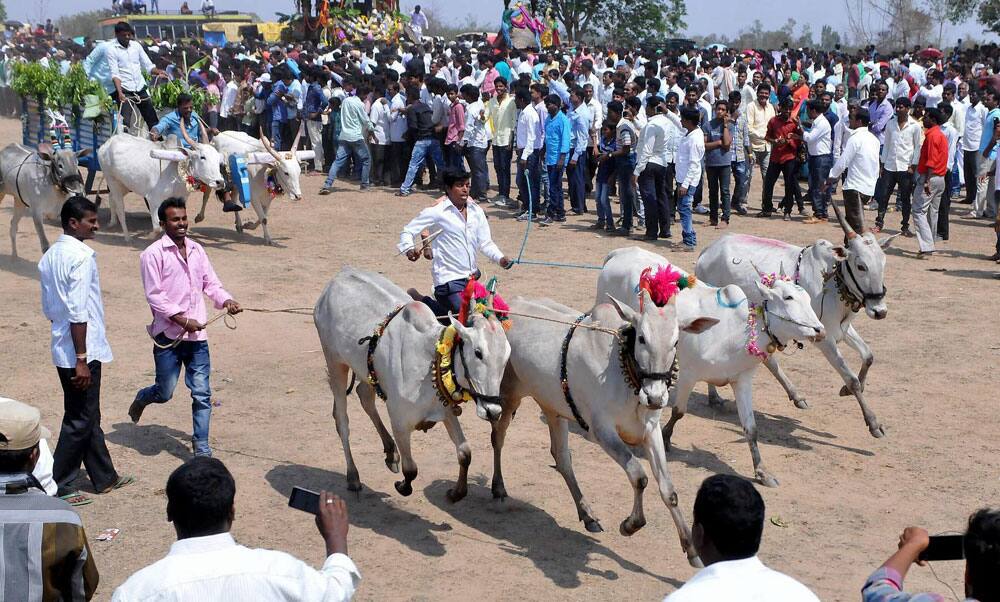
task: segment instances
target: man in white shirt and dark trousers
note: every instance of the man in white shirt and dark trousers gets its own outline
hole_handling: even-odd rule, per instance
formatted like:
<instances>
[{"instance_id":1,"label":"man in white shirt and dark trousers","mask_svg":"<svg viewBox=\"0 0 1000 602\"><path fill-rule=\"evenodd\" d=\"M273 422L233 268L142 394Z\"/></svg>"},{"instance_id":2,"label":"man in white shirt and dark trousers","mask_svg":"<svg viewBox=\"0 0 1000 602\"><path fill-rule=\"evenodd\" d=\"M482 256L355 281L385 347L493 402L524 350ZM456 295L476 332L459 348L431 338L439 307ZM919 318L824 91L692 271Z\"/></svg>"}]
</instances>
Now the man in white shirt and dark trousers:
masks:
<instances>
[{"instance_id":1,"label":"man in white shirt and dark trousers","mask_svg":"<svg viewBox=\"0 0 1000 602\"><path fill-rule=\"evenodd\" d=\"M115 100L126 121L127 126L132 127L131 110L122 106L127 100L136 105L148 128L151 129L160 121L148 93L143 72L153 75L163 75L162 71L155 67L140 44L134 40L134 31L131 25L121 20L115 26L115 37L118 42L109 44L106 55L110 74L116 90Z\"/></svg>"},{"instance_id":2,"label":"man in white shirt and dark trousers","mask_svg":"<svg viewBox=\"0 0 1000 602\"><path fill-rule=\"evenodd\" d=\"M432 261L433 297L425 297L412 288L407 291L413 299L424 302L439 316L445 316L450 312L457 315L461 308L461 296L470 278L479 277L477 255L481 253L507 270L513 265L513 261L505 256L493 241L485 213L477 203L469 202L470 176L467 172L447 168L442 175L445 193L436 204L424 209L403 228L397 249L406 253L409 261L417 261L430 243L419 242L422 236L434 235Z\"/></svg>"},{"instance_id":3,"label":"man in white shirt and dark trousers","mask_svg":"<svg viewBox=\"0 0 1000 602\"><path fill-rule=\"evenodd\" d=\"M251 600L262 602L298 600L350 601L361 579L359 571L347 554L348 515L345 502L332 493L320 491L315 522L326 546L326 559L320 571L284 552L261 549L251 549L238 544L230 533L235 517L235 480L220 460L206 457L197 457L187 461L170 475L166 484L167 520L173 524L177 537L166 557L135 573L113 593L112 602L129 602L142 600L211 601L219 602Z\"/></svg>"},{"instance_id":4,"label":"man in white shirt and dark trousers","mask_svg":"<svg viewBox=\"0 0 1000 602\"><path fill-rule=\"evenodd\" d=\"M864 108L858 108L850 118L851 134L839 158L830 172L827 182L828 188L834 186L838 178L846 171L847 177L843 184L843 195L847 223L858 233L863 233L863 207L874 193L880 168L879 163L880 144L877 137L868 130L870 121L869 112Z\"/></svg>"},{"instance_id":5,"label":"man in white shirt and dark trousers","mask_svg":"<svg viewBox=\"0 0 1000 602\"><path fill-rule=\"evenodd\" d=\"M827 119L824 115L825 109L821 100L814 99L807 102L807 110L811 125L803 134L803 139L806 143L808 154L809 194L813 207L813 215L806 219L805 223L813 224L825 222L827 218L827 206L830 201L831 191L825 184L833 165L832 144L832 129Z\"/></svg>"},{"instance_id":6,"label":"man in white shirt and dark trousers","mask_svg":"<svg viewBox=\"0 0 1000 602\"><path fill-rule=\"evenodd\" d=\"M650 241L660 238L670 238L669 224L671 219L667 188L673 184L668 181L667 158L668 128L674 127L671 121L679 128L679 119L671 113L667 112L661 96L647 96L645 107L647 122L640 132L637 147L637 160L633 175L637 180L637 186L641 194L645 209L646 231L642 239Z\"/></svg>"},{"instance_id":7,"label":"man in white shirt and dark trousers","mask_svg":"<svg viewBox=\"0 0 1000 602\"><path fill-rule=\"evenodd\" d=\"M679 589L665 598L663 602L734 602L754 600L765 600L779 602L819 602L819 598L805 586L789 576L766 567L757 556L761 541L765 517L764 501L751 482L733 475L715 475L703 481L696 496L692 530L692 542L705 566Z\"/></svg>"},{"instance_id":8,"label":"man in white shirt and dark trousers","mask_svg":"<svg viewBox=\"0 0 1000 602\"><path fill-rule=\"evenodd\" d=\"M876 200L878 204L878 210L875 222L879 231L883 228L889 200L895 187L899 187L899 202L902 208L901 216L901 234L908 237L913 236L909 228L912 186L921 148L921 124L909 116L911 101L903 96L895 101L895 118L889 122L884 131L885 139L881 155L882 171L876 187Z\"/></svg>"},{"instance_id":9,"label":"man in white shirt and dark trousers","mask_svg":"<svg viewBox=\"0 0 1000 602\"><path fill-rule=\"evenodd\" d=\"M73 196L62 206L61 219L64 232L44 255L38 265L40 275L43 312L51 323L51 352L64 394L64 416L54 457L53 475L58 487L58 494L72 504L86 503L86 498L73 488L81 463L86 467L88 475L97 493L104 493L135 481L132 477L120 477L114 468L101 426L100 395L102 365L113 360L105 332L104 313L95 252L82 242L93 238L98 228L96 204L82 196Z\"/></svg>"},{"instance_id":10,"label":"man in white shirt and dark trousers","mask_svg":"<svg viewBox=\"0 0 1000 602\"><path fill-rule=\"evenodd\" d=\"M539 151L536 144L538 121L537 113L533 110L529 93L525 90L519 90L515 96L515 101L518 112L515 140L517 163L516 183L521 201L521 206L518 218L528 219L529 214L537 214L539 207L539 189L540 185L539 166Z\"/></svg>"}]
</instances>

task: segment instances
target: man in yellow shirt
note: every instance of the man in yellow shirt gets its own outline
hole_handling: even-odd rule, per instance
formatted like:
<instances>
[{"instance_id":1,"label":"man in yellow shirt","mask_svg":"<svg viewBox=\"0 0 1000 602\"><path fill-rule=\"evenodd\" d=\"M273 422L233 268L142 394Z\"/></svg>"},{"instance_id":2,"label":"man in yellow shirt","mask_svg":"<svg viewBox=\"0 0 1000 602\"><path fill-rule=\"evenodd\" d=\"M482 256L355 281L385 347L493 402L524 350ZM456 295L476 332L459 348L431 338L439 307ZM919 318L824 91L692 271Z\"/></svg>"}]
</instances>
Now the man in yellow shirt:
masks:
<instances>
[{"instance_id":1,"label":"man in yellow shirt","mask_svg":"<svg viewBox=\"0 0 1000 602\"><path fill-rule=\"evenodd\" d=\"M511 203L510 199L512 150L513 134L517 118L517 110L513 98L508 92L507 81L500 77L494 81L495 93L488 103L486 109L487 122L491 130L493 142L493 161L497 179L498 193L494 200L494 204L499 207L508 207Z\"/></svg>"}]
</instances>

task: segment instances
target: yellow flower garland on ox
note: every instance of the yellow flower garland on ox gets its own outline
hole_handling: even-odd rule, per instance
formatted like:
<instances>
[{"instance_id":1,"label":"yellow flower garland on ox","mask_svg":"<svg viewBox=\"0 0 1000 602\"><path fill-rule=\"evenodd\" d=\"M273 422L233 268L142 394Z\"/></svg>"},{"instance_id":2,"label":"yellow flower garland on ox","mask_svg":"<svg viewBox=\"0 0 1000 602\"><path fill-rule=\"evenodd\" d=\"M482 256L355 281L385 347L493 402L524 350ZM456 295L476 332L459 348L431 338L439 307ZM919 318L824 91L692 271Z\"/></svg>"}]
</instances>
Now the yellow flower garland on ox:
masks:
<instances>
[{"instance_id":1,"label":"yellow flower garland on ox","mask_svg":"<svg viewBox=\"0 0 1000 602\"><path fill-rule=\"evenodd\" d=\"M457 385L453 366L454 356L454 348L458 338L458 333L454 326L449 325L443 331L436 345L436 356L433 367L433 374L439 398L445 406L452 406L454 414L458 415L462 412L458 404L472 400L471 392Z\"/></svg>"}]
</instances>

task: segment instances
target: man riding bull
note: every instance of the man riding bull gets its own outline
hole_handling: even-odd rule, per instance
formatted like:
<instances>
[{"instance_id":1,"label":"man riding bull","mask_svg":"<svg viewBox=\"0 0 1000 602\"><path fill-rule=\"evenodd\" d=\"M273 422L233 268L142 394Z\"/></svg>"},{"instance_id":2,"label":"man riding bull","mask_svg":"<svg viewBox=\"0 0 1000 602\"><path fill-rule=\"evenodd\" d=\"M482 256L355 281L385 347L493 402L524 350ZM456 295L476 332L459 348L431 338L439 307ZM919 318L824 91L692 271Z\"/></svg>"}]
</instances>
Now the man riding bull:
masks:
<instances>
[{"instance_id":1,"label":"man riding bull","mask_svg":"<svg viewBox=\"0 0 1000 602\"><path fill-rule=\"evenodd\" d=\"M440 317L451 313L458 314L461 308L461 295L470 278L478 278L480 274L477 264L477 253L481 253L505 269L512 267L514 262L504 254L493 241L485 213L477 203L469 202L470 174L462 170L446 170L442 175L446 193L433 205L423 210L403 228L397 248L411 261L417 261L422 254L432 260L433 297L424 296L412 288L407 292L416 300L424 302ZM430 237L434 242L435 253L429 251ZM418 237L422 239L418 245Z\"/></svg>"},{"instance_id":2,"label":"man riding bull","mask_svg":"<svg viewBox=\"0 0 1000 602\"><path fill-rule=\"evenodd\" d=\"M209 144L209 135L215 136L219 134L218 128L206 127L204 122L194 110L192 96L186 93L182 93L177 96L176 110L163 116L157 124L150 129L149 137L155 141L162 140L172 135L176 137L183 148L192 148L195 142ZM223 175L227 184L226 188L217 191L217 196L223 202L223 212L234 212L241 211L243 207L232 200L232 190L231 179L223 167Z\"/></svg>"}]
</instances>

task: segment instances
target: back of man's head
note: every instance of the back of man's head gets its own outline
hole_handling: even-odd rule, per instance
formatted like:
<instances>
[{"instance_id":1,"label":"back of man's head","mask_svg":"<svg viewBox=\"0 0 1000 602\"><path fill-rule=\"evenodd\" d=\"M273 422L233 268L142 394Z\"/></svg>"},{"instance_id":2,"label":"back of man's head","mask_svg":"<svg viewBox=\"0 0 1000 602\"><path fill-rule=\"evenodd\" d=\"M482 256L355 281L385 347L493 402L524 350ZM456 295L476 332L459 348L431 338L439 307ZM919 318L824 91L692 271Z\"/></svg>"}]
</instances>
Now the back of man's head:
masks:
<instances>
[{"instance_id":1,"label":"back of man's head","mask_svg":"<svg viewBox=\"0 0 1000 602\"><path fill-rule=\"evenodd\" d=\"M977 511L970 518L967 532L964 538L964 549L967 565L966 576L968 597L984 602L1000 602L1000 581L997 577L1000 572L1000 510L985 508Z\"/></svg>"},{"instance_id":2,"label":"back of man's head","mask_svg":"<svg viewBox=\"0 0 1000 602\"><path fill-rule=\"evenodd\" d=\"M235 482L231 474L220 460L207 457L195 457L183 464L172 473L168 479L166 487L168 520L174 523L179 538L194 537L227 532L230 527L235 495Z\"/></svg>"},{"instance_id":3,"label":"back of man's head","mask_svg":"<svg viewBox=\"0 0 1000 602\"><path fill-rule=\"evenodd\" d=\"M716 475L706 479L699 488L694 505L694 525L701 528L707 543L711 543L720 556L720 560L735 560L755 556L759 549L765 513L764 501L750 481L733 475Z\"/></svg>"}]
</instances>

